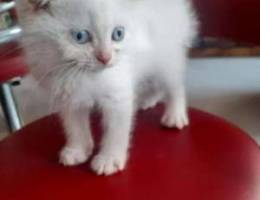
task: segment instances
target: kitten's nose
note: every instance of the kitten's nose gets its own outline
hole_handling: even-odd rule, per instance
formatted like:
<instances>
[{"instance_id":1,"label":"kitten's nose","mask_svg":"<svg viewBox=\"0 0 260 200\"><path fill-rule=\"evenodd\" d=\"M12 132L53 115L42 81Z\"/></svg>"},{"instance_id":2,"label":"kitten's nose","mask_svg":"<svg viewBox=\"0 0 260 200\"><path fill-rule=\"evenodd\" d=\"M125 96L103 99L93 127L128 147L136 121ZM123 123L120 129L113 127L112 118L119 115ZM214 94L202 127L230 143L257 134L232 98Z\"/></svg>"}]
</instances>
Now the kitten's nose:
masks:
<instances>
[{"instance_id":1,"label":"kitten's nose","mask_svg":"<svg viewBox=\"0 0 260 200\"><path fill-rule=\"evenodd\" d=\"M108 64L112 57L111 53L107 52L98 52L96 55L96 59L100 62L105 65Z\"/></svg>"}]
</instances>

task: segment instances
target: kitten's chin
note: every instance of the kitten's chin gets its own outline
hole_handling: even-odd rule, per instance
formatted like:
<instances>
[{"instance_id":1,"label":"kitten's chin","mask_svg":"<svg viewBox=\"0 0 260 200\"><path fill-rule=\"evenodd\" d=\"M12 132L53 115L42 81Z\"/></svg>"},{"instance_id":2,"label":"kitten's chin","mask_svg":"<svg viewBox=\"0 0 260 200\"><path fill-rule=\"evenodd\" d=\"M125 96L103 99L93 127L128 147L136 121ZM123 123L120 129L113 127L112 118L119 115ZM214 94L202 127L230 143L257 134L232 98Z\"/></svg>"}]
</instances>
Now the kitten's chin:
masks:
<instances>
[{"instance_id":1,"label":"kitten's chin","mask_svg":"<svg viewBox=\"0 0 260 200\"><path fill-rule=\"evenodd\" d=\"M114 67L115 66L114 63L109 63L105 65L101 64L95 65L97 66L89 67L90 72L91 71L95 71L96 72L106 70Z\"/></svg>"},{"instance_id":2,"label":"kitten's chin","mask_svg":"<svg viewBox=\"0 0 260 200\"><path fill-rule=\"evenodd\" d=\"M85 68L86 70L86 72L92 72L96 73L109 69L113 67L115 65L109 64L107 65L100 65L93 67L89 67L89 66Z\"/></svg>"}]
</instances>

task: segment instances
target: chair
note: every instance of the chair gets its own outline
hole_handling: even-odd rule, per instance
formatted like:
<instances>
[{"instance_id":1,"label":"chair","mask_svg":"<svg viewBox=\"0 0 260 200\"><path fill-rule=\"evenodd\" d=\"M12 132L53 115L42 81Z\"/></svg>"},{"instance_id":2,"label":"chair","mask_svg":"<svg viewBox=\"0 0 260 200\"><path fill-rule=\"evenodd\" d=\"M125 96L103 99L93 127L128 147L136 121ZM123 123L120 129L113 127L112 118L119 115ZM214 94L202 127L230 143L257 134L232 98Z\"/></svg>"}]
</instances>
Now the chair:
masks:
<instances>
[{"instance_id":1,"label":"chair","mask_svg":"<svg viewBox=\"0 0 260 200\"><path fill-rule=\"evenodd\" d=\"M8 42L0 46L0 99L3 111L10 131L14 132L20 129L22 125L21 119L18 110L12 89L13 84L13 80L18 77L22 77L27 74L28 70L23 59L24 59L21 51L17 49L18 44L15 42Z\"/></svg>"},{"instance_id":2,"label":"chair","mask_svg":"<svg viewBox=\"0 0 260 200\"><path fill-rule=\"evenodd\" d=\"M0 15L8 11L12 19L5 22L5 28L0 30L0 99L3 111L10 131L14 132L20 129L22 124L17 107L12 89L14 83L14 79L23 76L27 73L27 69L25 64L23 58L21 50L19 50L18 45L16 41L20 35L21 31L20 27L16 25L16 19L14 7L15 7L15 1L5 0L0 0Z\"/></svg>"}]
</instances>

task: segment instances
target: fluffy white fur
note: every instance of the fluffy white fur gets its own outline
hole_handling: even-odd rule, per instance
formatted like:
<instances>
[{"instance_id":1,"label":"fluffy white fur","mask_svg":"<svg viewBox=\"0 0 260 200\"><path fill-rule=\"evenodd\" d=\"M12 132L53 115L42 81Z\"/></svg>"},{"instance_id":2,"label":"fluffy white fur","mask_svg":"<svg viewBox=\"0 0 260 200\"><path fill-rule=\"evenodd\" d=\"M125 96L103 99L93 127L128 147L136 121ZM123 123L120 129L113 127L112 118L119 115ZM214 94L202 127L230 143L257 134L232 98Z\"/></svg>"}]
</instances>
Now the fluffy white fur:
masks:
<instances>
[{"instance_id":1,"label":"fluffy white fur","mask_svg":"<svg viewBox=\"0 0 260 200\"><path fill-rule=\"evenodd\" d=\"M140 108L146 109L155 106L159 101L165 103L166 109L161 121L164 126L182 128L188 124L184 83L184 75L188 49L196 32L196 21L189 2L184 0L38 0L17 0L20 22L24 30L24 37L22 41L26 51L27 58L33 74L38 80L40 85L46 88L49 93L53 106L60 111L66 134L67 142L60 154L60 162L67 166L72 166L85 162L92 153L94 146L91 134L89 116L93 108L98 108L103 116L103 129L104 133L98 154L92 160L91 167L99 175L109 175L124 169L126 164L130 135L136 110ZM72 38L70 33L72 29L87 30L93 35L93 41L83 45L77 44ZM126 33L124 40L120 42L113 42L110 37L115 26L124 26ZM101 63L95 57L96 51L106 51L112 54L112 58L106 66Z\"/></svg>"}]
</instances>

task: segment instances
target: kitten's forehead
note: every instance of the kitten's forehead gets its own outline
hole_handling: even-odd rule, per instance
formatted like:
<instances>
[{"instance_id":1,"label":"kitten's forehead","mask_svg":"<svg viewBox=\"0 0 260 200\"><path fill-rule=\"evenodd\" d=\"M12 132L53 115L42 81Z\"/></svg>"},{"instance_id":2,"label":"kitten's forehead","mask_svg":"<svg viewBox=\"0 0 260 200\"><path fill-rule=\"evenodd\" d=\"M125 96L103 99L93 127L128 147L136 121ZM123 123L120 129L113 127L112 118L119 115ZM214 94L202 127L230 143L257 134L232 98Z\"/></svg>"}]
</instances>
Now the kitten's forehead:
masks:
<instances>
[{"instance_id":1,"label":"kitten's forehead","mask_svg":"<svg viewBox=\"0 0 260 200\"><path fill-rule=\"evenodd\" d=\"M68 0L58 0L53 4L55 11L59 14L56 16L62 18L66 22L70 24L79 28L93 27L97 26L105 28L105 27L122 22L124 20L122 9L120 4L121 0L112 0L114 1L106 0L72 0L74 1Z\"/></svg>"}]
</instances>

